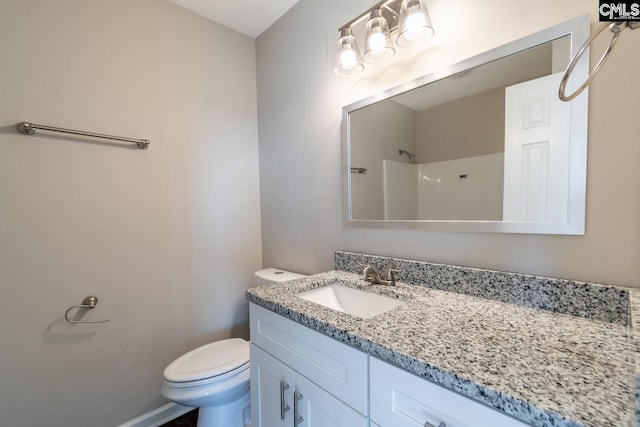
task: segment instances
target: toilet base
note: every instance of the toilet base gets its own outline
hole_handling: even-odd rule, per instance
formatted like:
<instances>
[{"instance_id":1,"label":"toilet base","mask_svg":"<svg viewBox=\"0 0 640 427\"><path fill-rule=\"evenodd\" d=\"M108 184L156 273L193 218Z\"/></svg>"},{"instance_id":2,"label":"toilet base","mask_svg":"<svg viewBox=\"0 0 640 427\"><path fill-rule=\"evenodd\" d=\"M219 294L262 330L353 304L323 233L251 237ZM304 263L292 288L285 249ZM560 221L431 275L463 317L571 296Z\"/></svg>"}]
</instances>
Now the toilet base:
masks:
<instances>
[{"instance_id":1,"label":"toilet base","mask_svg":"<svg viewBox=\"0 0 640 427\"><path fill-rule=\"evenodd\" d=\"M217 406L199 406L197 427L249 427L251 423L250 416L250 395L249 390L240 398L229 404Z\"/></svg>"}]
</instances>

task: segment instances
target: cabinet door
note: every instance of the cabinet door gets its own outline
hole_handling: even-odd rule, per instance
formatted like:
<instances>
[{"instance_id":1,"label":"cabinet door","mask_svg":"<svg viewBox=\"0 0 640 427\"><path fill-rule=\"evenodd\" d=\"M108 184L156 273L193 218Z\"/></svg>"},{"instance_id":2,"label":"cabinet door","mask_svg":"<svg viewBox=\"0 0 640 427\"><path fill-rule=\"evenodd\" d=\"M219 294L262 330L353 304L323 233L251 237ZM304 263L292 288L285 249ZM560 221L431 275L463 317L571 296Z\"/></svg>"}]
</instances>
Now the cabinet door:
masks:
<instances>
[{"instance_id":1,"label":"cabinet door","mask_svg":"<svg viewBox=\"0 0 640 427\"><path fill-rule=\"evenodd\" d=\"M362 352L255 304L250 304L251 342L272 355L322 388L329 391L339 399L362 413L368 413L368 356Z\"/></svg>"},{"instance_id":2,"label":"cabinet door","mask_svg":"<svg viewBox=\"0 0 640 427\"><path fill-rule=\"evenodd\" d=\"M250 347L251 391L251 408L252 426L261 427L291 427L293 423L292 407L294 388L294 374L291 369L252 343ZM281 391L281 387L286 388Z\"/></svg>"},{"instance_id":3,"label":"cabinet door","mask_svg":"<svg viewBox=\"0 0 640 427\"><path fill-rule=\"evenodd\" d=\"M444 422L447 427L524 427L528 425L505 414L398 368L374 358L370 358L370 394L371 420L384 427L422 427L429 424L437 426Z\"/></svg>"},{"instance_id":4,"label":"cabinet door","mask_svg":"<svg viewBox=\"0 0 640 427\"><path fill-rule=\"evenodd\" d=\"M296 373L295 378L295 398L300 398L295 403L296 407L294 408L297 413L299 422L293 424L297 427L368 427L368 418L359 413L335 397L325 391L301 375Z\"/></svg>"}]
</instances>

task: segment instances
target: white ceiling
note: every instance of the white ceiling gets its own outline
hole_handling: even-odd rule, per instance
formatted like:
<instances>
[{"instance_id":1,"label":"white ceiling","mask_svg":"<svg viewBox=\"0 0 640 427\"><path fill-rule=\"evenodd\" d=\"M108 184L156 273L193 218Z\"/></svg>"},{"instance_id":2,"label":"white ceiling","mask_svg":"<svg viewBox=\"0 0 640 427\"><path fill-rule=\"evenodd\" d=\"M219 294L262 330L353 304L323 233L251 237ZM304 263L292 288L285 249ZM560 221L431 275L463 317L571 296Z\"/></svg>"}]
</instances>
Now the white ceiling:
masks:
<instances>
[{"instance_id":1,"label":"white ceiling","mask_svg":"<svg viewBox=\"0 0 640 427\"><path fill-rule=\"evenodd\" d=\"M169 0L169 1L225 26L254 38L256 38L295 5L300 0Z\"/></svg>"},{"instance_id":2,"label":"white ceiling","mask_svg":"<svg viewBox=\"0 0 640 427\"><path fill-rule=\"evenodd\" d=\"M552 73L553 59L552 41L482 65L466 71L398 95L391 99L418 112L431 107L500 87L504 87L523 82Z\"/></svg>"}]
</instances>

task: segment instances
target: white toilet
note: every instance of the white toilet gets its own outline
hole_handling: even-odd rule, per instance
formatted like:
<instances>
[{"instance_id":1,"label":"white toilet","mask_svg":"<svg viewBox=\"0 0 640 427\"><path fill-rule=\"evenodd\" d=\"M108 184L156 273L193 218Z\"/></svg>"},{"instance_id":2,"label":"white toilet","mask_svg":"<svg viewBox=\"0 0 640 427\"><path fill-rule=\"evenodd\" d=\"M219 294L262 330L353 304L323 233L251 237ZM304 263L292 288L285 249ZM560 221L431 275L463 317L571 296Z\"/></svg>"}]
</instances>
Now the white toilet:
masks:
<instances>
[{"instance_id":1,"label":"white toilet","mask_svg":"<svg viewBox=\"0 0 640 427\"><path fill-rule=\"evenodd\" d=\"M165 368L162 394L165 398L182 405L199 408L197 427L247 427L250 423L250 399L249 384L250 380L249 357L249 342L240 338L232 338L211 343L195 349L176 359ZM258 286L305 277L299 274L272 268L255 272L255 284Z\"/></svg>"}]
</instances>

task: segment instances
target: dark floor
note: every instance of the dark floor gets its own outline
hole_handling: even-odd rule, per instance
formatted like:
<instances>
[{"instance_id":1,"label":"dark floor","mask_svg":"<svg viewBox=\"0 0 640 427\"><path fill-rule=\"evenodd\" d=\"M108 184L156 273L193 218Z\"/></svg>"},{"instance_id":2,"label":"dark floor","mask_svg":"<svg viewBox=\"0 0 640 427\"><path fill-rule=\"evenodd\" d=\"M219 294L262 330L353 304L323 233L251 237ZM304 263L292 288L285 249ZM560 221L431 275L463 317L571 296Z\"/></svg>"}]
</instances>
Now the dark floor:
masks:
<instances>
[{"instance_id":1,"label":"dark floor","mask_svg":"<svg viewBox=\"0 0 640 427\"><path fill-rule=\"evenodd\" d=\"M196 427L197 423L198 413L198 409L194 409L194 410L187 413L182 416L162 425L161 427Z\"/></svg>"}]
</instances>

